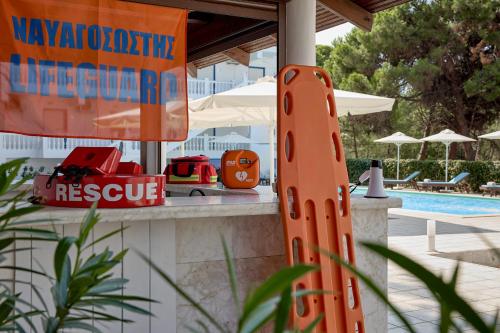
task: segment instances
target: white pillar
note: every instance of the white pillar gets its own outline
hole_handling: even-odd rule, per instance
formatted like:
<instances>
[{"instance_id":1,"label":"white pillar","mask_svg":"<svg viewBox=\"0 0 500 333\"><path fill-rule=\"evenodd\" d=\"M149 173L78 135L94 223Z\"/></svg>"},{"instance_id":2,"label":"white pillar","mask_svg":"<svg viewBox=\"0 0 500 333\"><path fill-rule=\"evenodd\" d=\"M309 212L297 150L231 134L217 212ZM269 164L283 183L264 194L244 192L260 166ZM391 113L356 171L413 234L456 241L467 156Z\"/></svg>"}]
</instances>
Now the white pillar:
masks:
<instances>
[{"instance_id":1,"label":"white pillar","mask_svg":"<svg viewBox=\"0 0 500 333\"><path fill-rule=\"evenodd\" d=\"M268 126L269 147L269 159L270 167L269 171L270 177L270 184L274 184L275 174L275 165L274 167L275 154L274 149L275 151L274 142L274 137L275 123L273 122L272 124Z\"/></svg>"},{"instance_id":2,"label":"white pillar","mask_svg":"<svg viewBox=\"0 0 500 333\"><path fill-rule=\"evenodd\" d=\"M287 16L286 29L286 60L288 64L308 65L312 66L316 66L315 40L316 24L316 1L308 0L291 0L287 3L286 12Z\"/></svg>"},{"instance_id":3,"label":"white pillar","mask_svg":"<svg viewBox=\"0 0 500 333\"><path fill-rule=\"evenodd\" d=\"M160 142L161 147L160 152L160 164L159 162L160 167L160 171L162 174L167 165L167 161L168 155L167 157L168 147L168 142Z\"/></svg>"},{"instance_id":4,"label":"white pillar","mask_svg":"<svg viewBox=\"0 0 500 333\"><path fill-rule=\"evenodd\" d=\"M435 241L436 235L436 221L434 220L427 220L427 230L428 248L428 252L436 252L436 239Z\"/></svg>"},{"instance_id":5,"label":"white pillar","mask_svg":"<svg viewBox=\"0 0 500 333\"><path fill-rule=\"evenodd\" d=\"M159 153L159 145L162 143L156 142L141 142L141 164L145 167L144 172L148 174L159 174L164 170L159 170L160 168L159 160L161 157Z\"/></svg>"}]
</instances>

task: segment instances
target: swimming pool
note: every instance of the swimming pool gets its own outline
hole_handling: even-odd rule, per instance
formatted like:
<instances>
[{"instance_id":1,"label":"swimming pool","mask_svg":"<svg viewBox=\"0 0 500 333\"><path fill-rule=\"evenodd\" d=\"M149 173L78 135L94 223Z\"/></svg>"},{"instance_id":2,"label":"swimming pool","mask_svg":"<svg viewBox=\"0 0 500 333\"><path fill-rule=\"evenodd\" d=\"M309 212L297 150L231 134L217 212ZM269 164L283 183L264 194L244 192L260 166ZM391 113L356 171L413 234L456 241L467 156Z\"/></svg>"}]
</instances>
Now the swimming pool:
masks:
<instances>
[{"instance_id":1,"label":"swimming pool","mask_svg":"<svg viewBox=\"0 0 500 333\"><path fill-rule=\"evenodd\" d=\"M500 214L500 199L476 197L472 197L450 194L437 194L418 192L397 191L393 190L385 190L389 196L401 198L403 202L402 208L412 210L434 212L461 215L499 214ZM355 189L354 193L359 194L366 194L367 187Z\"/></svg>"}]
</instances>

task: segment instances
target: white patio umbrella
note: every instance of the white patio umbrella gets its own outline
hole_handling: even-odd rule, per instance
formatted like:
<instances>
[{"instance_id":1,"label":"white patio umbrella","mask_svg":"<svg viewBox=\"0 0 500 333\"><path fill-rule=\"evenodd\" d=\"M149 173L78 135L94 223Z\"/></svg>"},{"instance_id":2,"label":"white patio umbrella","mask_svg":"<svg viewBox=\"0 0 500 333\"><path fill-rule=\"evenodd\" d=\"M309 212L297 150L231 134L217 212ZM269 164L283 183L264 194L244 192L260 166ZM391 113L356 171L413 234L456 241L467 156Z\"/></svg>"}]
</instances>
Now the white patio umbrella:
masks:
<instances>
[{"instance_id":1,"label":"white patio umbrella","mask_svg":"<svg viewBox=\"0 0 500 333\"><path fill-rule=\"evenodd\" d=\"M472 142L477 140L458 134L451 130L445 129L439 133L421 139L421 140L431 142L441 142L446 145L445 168L445 181L448 182L448 165L449 145L454 142Z\"/></svg>"},{"instance_id":2,"label":"white patio umbrella","mask_svg":"<svg viewBox=\"0 0 500 333\"><path fill-rule=\"evenodd\" d=\"M500 131L496 131L491 133L478 136L478 138L493 140L500 140Z\"/></svg>"},{"instance_id":3,"label":"white patio umbrella","mask_svg":"<svg viewBox=\"0 0 500 333\"><path fill-rule=\"evenodd\" d=\"M277 84L273 77L263 77L254 84L233 89L188 102L189 108L189 129L195 129L263 125L268 126L269 130L268 134L270 147L269 153L270 161L274 161L274 135L276 122ZM339 90L335 89L334 93L337 113L340 117L348 114L359 115L392 110L395 99ZM95 122L105 127L121 128L122 125L128 128L140 127L140 109L136 109L96 118ZM274 163L270 162L270 177L274 180ZM127 119L124 124L123 118Z\"/></svg>"},{"instance_id":4,"label":"white patio umbrella","mask_svg":"<svg viewBox=\"0 0 500 333\"><path fill-rule=\"evenodd\" d=\"M190 118L190 128L197 128L226 127L234 126L261 125L267 125L275 121L275 112L268 112L276 109L276 102L277 82L273 77L265 77L260 79L254 84L237 88L201 98L189 102ZM348 114L359 115L392 110L395 99L334 89L334 93L337 112L340 117Z\"/></svg>"},{"instance_id":5,"label":"white patio umbrella","mask_svg":"<svg viewBox=\"0 0 500 333\"><path fill-rule=\"evenodd\" d=\"M399 172L400 158L400 148L402 144L409 143L419 143L422 141L421 140L408 136L405 134L401 132L397 132L389 136L379 139L378 139L373 142L382 143L391 143L396 145L397 147L397 180L399 180L399 176L400 176Z\"/></svg>"},{"instance_id":6,"label":"white patio umbrella","mask_svg":"<svg viewBox=\"0 0 500 333\"><path fill-rule=\"evenodd\" d=\"M190 128L206 128L229 127L257 125L265 125L269 127L270 162L270 177L274 180L274 133L276 122L277 86L276 79L269 77L263 77L254 84L237 88L205 97L189 102L190 118ZM391 110L395 99L338 90L334 90L336 109L339 116L343 116L349 114L358 115Z\"/></svg>"},{"instance_id":7,"label":"white patio umbrella","mask_svg":"<svg viewBox=\"0 0 500 333\"><path fill-rule=\"evenodd\" d=\"M231 133L226 135L214 138L211 142L218 143L229 143L231 144L233 148L232 148L233 150L237 143L252 143L252 140L239 134L235 132L231 132Z\"/></svg>"}]
</instances>

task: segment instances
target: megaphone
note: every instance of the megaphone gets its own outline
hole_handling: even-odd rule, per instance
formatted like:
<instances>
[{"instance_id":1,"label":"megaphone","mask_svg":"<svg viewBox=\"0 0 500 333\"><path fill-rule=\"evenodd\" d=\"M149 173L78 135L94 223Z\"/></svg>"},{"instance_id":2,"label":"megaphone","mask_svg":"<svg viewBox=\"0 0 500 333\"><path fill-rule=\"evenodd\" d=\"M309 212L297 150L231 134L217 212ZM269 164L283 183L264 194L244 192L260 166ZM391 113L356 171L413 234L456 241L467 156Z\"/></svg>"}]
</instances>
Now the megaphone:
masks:
<instances>
[{"instance_id":1,"label":"megaphone","mask_svg":"<svg viewBox=\"0 0 500 333\"><path fill-rule=\"evenodd\" d=\"M383 181L383 177L382 160L372 160L371 163L370 171L369 184L367 192L365 196L367 198L386 198L388 197L384 190Z\"/></svg>"},{"instance_id":2,"label":"megaphone","mask_svg":"<svg viewBox=\"0 0 500 333\"><path fill-rule=\"evenodd\" d=\"M362 184L369 179L370 175L370 170L366 170L366 171L362 173L359 177L357 182L353 184L350 184L350 193L352 193L358 186Z\"/></svg>"}]
</instances>

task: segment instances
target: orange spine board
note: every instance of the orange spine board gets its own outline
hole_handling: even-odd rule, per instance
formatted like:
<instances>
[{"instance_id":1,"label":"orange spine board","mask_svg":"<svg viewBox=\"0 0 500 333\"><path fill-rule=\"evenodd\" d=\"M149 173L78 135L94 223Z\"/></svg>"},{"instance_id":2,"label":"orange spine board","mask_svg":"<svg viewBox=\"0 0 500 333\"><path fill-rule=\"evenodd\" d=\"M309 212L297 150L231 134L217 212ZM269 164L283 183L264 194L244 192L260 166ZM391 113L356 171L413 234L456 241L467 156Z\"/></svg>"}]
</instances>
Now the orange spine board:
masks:
<instances>
[{"instance_id":1,"label":"orange spine board","mask_svg":"<svg viewBox=\"0 0 500 333\"><path fill-rule=\"evenodd\" d=\"M315 251L315 246L335 254L354 265L355 264L348 182L348 176L335 106L333 88L330 77L323 69L316 67L289 65L282 69L278 76L278 189L280 196L281 217L284 228L288 261L290 265L297 263L318 264L322 270L306 276L295 284L295 289L324 290L328 293L303 297L300 306L295 302L292 316L294 325L303 329L319 315L324 312L324 318L316 328L315 332L340 333L365 333L357 278L346 269L341 267L325 256Z\"/></svg>"}]
</instances>

